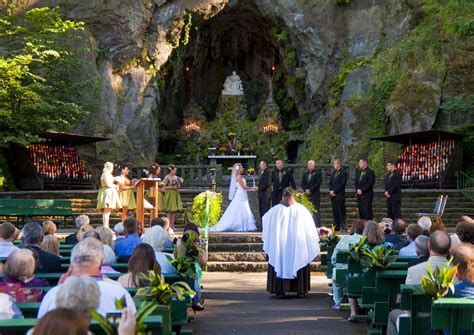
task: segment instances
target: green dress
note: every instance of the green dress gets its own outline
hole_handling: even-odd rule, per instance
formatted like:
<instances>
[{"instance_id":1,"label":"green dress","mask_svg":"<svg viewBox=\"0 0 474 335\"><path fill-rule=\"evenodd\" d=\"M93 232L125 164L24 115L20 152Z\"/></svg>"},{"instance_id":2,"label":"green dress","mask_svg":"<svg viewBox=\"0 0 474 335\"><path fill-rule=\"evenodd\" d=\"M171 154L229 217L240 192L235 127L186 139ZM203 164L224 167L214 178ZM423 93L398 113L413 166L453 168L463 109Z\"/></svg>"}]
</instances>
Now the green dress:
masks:
<instances>
[{"instance_id":1,"label":"green dress","mask_svg":"<svg viewBox=\"0 0 474 335\"><path fill-rule=\"evenodd\" d=\"M129 209L127 210L132 210L136 209L136 201L133 189L125 189L123 190L119 190L119 195L122 205L122 207ZM131 186L131 181L126 177L122 177L121 175L121 183L122 181L125 186Z\"/></svg>"},{"instance_id":2,"label":"green dress","mask_svg":"<svg viewBox=\"0 0 474 335\"><path fill-rule=\"evenodd\" d=\"M97 209L111 208L114 209L120 209L122 206L117 188L114 186L108 187L106 182L105 182L104 178L108 178L113 180L113 176L103 175L100 180L101 184L101 188L99 190L97 200Z\"/></svg>"},{"instance_id":3,"label":"green dress","mask_svg":"<svg viewBox=\"0 0 474 335\"><path fill-rule=\"evenodd\" d=\"M166 189L166 191L163 197L163 202L162 211L167 212L171 212L182 211L183 209L183 204L179 193L179 189ZM167 180L165 185L168 186L172 186L178 184L178 186L181 182L181 178L177 177L177 179L173 180Z\"/></svg>"}]
</instances>

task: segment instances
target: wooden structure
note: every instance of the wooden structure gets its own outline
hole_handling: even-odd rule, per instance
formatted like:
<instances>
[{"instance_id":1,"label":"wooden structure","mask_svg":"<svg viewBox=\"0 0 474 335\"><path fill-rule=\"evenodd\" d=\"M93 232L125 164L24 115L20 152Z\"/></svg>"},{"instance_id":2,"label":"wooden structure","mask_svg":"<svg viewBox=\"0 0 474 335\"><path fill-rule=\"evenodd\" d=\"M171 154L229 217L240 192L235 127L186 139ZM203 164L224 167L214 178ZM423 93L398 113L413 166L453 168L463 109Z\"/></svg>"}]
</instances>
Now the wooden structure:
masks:
<instances>
[{"instance_id":1,"label":"wooden structure","mask_svg":"<svg viewBox=\"0 0 474 335\"><path fill-rule=\"evenodd\" d=\"M158 198L159 187L159 183L162 179L146 178L142 178L137 182L136 187L137 196L136 213L136 219L142 227L144 227L145 205L145 189L149 189L149 194L152 199L152 207L150 214L150 225L152 220L158 216L159 201Z\"/></svg>"}]
</instances>

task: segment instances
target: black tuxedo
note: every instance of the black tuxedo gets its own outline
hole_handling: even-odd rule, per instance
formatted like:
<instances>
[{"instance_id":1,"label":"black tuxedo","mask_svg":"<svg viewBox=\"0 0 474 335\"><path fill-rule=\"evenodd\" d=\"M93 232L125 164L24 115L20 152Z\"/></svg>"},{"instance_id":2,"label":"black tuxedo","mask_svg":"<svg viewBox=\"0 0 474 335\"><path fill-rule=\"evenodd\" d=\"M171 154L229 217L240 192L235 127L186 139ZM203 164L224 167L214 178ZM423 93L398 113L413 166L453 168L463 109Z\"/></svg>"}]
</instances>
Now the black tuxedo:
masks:
<instances>
[{"instance_id":1,"label":"black tuxedo","mask_svg":"<svg viewBox=\"0 0 474 335\"><path fill-rule=\"evenodd\" d=\"M322 174L319 170L311 171L313 172L308 171L304 172L302 180L302 184L301 184L303 191L307 190L311 191L309 197L313 205L317 211L314 215L314 219L317 227L321 227L320 216L320 188L322 181Z\"/></svg>"},{"instance_id":2,"label":"black tuxedo","mask_svg":"<svg viewBox=\"0 0 474 335\"><path fill-rule=\"evenodd\" d=\"M335 196L331 196L331 200L333 215L333 219L337 230L346 230L346 217L345 194L345 189L347 181L347 172L342 168L338 171L333 171L329 183L329 191L334 191Z\"/></svg>"},{"instance_id":3,"label":"black tuxedo","mask_svg":"<svg viewBox=\"0 0 474 335\"><path fill-rule=\"evenodd\" d=\"M390 197L387 198L387 208L388 216L393 219L401 218L401 193L402 177L400 173L396 170L385 177L385 191L389 193Z\"/></svg>"},{"instance_id":4,"label":"black tuxedo","mask_svg":"<svg viewBox=\"0 0 474 335\"><path fill-rule=\"evenodd\" d=\"M273 186L272 195L272 206L279 204L282 199L282 193L285 188L290 186L294 189L296 189L296 186L291 170L284 168L280 171L275 168L272 173L272 188Z\"/></svg>"},{"instance_id":5,"label":"black tuxedo","mask_svg":"<svg viewBox=\"0 0 474 335\"><path fill-rule=\"evenodd\" d=\"M78 243L79 242L77 238L77 232L72 234L71 234L67 236L66 235L65 242L67 244L74 244L74 245Z\"/></svg>"},{"instance_id":6,"label":"black tuxedo","mask_svg":"<svg viewBox=\"0 0 474 335\"><path fill-rule=\"evenodd\" d=\"M54 272L63 272L62 268L61 267L61 260L59 256L49 253L43 250L39 247L35 245L31 245L30 247L35 250L38 254L40 263L39 268L37 272L47 273Z\"/></svg>"},{"instance_id":7,"label":"black tuxedo","mask_svg":"<svg viewBox=\"0 0 474 335\"><path fill-rule=\"evenodd\" d=\"M368 220L372 220L373 218L372 204L373 198L373 188L375 181L375 174L373 170L369 168L364 169L366 170L356 170L355 183L355 187L356 193L359 188L362 192L362 195L357 195L358 208L359 214L360 219Z\"/></svg>"},{"instance_id":8,"label":"black tuxedo","mask_svg":"<svg viewBox=\"0 0 474 335\"><path fill-rule=\"evenodd\" d=\"M258 187L258 192L259 208L260 220L263 216L271 207L272 191L272 171L268 168L266 168L261 175L259 180Z\"/></svg>"}]
</instances>

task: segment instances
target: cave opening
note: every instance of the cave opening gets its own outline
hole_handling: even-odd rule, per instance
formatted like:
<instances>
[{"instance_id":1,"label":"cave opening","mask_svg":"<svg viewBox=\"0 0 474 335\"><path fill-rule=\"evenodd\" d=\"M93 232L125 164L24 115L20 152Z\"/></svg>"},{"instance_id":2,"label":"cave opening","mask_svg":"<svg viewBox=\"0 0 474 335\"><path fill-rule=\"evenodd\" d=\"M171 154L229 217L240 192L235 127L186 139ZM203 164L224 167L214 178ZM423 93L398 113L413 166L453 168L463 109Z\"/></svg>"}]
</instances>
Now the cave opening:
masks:
<instances>
[{"instance_id":1,"label":"cave opening","mask_svg":"<svg viewBox=\"0 0 474 335\"><path fill-rule=\"evenodd\" d=\"M233 5L229 5L213 17L206 20L196 14L191 14L192 24L186 37L186 42L174 50L168 61L164 66L160 104L160 113L159 122L160 126L159 151L162 156L172 155L176 152L179 134L178 130L183 126L183 111L191 99L201 108L206 119L210 121L215 120L224 80L235 70L240 77L243 85L248 120L256 120L269 94L269 80L276 66L280 66L282 52L272 33L272 29L283 26L281 22L276 22L263 15L252 0L241 0ZM279 113L283 127L292 120L298 119L298 109L294 106ZM274 80L273 90L287 91L285 84ZM289 145L287 151L294 151L294 145Z\"/></svg>"}]
</instances>

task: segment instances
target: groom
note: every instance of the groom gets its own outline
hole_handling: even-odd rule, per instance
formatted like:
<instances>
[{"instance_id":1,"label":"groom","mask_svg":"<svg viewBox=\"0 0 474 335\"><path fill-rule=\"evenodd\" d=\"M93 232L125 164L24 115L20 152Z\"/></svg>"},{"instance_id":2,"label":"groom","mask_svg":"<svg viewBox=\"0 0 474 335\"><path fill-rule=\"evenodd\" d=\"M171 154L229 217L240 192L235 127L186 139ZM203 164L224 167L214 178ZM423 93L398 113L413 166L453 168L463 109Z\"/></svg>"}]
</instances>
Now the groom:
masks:
<instances>
[{"instance_id":1,"label":"groom","mask_svg":"<svg viewBox=\"0 0 474 335\"><path fill-rule=\"evenodd\" d=\"M272 176L271 171L268 167L268 163L266 160L262 160L259 164L260 169L261 173L258 186L258 192L259 208L260 220L262 220L263 215L271 208L272 188Z\"/></svg>"}]
</instances>

